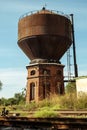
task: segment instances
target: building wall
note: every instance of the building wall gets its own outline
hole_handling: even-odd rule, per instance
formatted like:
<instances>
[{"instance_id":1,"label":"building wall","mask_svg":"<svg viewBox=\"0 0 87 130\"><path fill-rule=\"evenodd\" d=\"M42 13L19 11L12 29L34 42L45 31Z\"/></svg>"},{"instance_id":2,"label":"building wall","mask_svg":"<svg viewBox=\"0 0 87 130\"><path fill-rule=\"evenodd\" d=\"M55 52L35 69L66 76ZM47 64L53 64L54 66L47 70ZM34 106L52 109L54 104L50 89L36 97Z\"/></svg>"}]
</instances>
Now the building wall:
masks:
<instances>
[{"instance_id":1,"label":"building wall","mask_svg":"<svg viewBox=\"0 0 87 130\"><path fill-rule=\"evenodd\" d=\"M45 64L39 63L40 64L35 64L27 66L28 73L27 82L26 100L27 104L28 103L31 101L39 102L37 101L42 100L48 97L53 94L62 94L64 93L64 89L63 74L63 68L64 66L60 64L54 63L43 63Z\"/></svg>"},{"instance_id":2,"label":"building wall","mask_svg":"<svg viewBox=\"0 0 87 130\"><path fill-rule=\"evenodd\" d=\"M87 95L87 77L80 77L82 78L77 78L76 81L76 86L77 92L77 96L82 95L84 93L86 93Z\"/></svg>"}]
</instances>

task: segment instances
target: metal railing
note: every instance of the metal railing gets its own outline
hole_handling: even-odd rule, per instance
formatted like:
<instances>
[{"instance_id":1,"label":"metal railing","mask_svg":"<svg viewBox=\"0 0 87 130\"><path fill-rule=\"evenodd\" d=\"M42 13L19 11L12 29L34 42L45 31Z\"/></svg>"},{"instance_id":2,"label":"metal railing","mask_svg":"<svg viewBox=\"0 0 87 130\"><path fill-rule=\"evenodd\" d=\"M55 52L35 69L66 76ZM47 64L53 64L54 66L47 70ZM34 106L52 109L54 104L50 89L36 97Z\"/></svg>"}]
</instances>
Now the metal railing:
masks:
<instances>
[{"instance_id":1,"label":"metal railing","mask_svg":"<svg viewBox=\"0 0 87 130\"><path fill-rule=\"evenodd\" d=\"M40 14L41 10L35 10L33 11L31 11L24 14L20 16L19 20L21 20L23 18L36 13L39 14ZM51 13L54 14L52 13L57 14L63 16L69 19L70 21L70 15L68 14L66 14L61 11L51 10L47 10L50 11L50 15ZM44 13L44 14L48 12L44 11L46 10L42 10Z\"/></svg>"}]
</instances>

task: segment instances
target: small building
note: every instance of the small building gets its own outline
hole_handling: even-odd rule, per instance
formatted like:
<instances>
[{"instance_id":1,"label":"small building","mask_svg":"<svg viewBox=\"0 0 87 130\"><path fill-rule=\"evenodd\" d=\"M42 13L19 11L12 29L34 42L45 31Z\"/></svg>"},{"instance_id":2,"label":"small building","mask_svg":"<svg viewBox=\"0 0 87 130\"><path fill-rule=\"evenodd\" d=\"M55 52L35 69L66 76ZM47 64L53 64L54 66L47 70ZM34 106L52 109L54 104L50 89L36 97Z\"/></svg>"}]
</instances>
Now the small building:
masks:
<instances>
[{"instance_id":1,"label":"small building","mask_svg":"<svg viewBox=\"0 0 87 130\"><path fill-rule=\"evenodd\" d=\"M87 76L80 76L82 77L78 77L76 80L76 85L77 97L83 95L83 94L87 94Z\"/></svg>"}]
</instances>

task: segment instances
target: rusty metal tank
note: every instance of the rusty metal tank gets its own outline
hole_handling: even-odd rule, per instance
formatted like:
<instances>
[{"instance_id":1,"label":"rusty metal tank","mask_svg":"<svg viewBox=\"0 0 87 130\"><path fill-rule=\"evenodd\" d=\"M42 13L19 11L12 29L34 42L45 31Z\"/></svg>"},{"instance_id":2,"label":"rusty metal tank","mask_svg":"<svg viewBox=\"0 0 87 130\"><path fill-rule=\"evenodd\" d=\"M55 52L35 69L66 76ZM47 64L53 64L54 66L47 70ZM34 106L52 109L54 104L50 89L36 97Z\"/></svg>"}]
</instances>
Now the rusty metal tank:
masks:
<instances>
[{"instance_id":1,"label":"rusty metal tank","mask_svg":"<svg viewBox=\"0 0 87 130\"><path fill-rule=\"evenodd\" d=\"M70 46L72 42L71 26L71 22L69 18L70 17L64 16L66 15L61 14L58 12L56 13L53 11L46 10L44 7L43 9L34 13L29 14L25 14L24 16L19 19L18 28L18 44L19 46L24 52L28 57L31 60L36 59L40 59L55 60L59 61L60 59L64 54Z\"/></svg>"}]
</instances>

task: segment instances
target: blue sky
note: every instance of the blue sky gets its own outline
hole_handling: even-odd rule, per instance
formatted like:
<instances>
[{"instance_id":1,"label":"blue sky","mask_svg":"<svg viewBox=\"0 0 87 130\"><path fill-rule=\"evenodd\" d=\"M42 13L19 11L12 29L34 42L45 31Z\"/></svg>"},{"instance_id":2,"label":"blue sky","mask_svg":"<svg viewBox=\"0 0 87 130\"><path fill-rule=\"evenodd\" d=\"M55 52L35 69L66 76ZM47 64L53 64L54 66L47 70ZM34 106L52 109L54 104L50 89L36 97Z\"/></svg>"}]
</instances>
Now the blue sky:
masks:
<instances>
[{"instance_id":1,"label":"blue sky","mask_svg":"<svg viewBox=\"0 0 87 130\"><path fill-rule=\"evenodd\" d=\"M87 53L87 0L62 0L0 0L0 80L1 80L3 84L3 88L1 92L0 90L0 97L4 97L8 98L13 96L15 94L13 93L21 92L22 90L26 85L27 79L26 81L27 74L26 65L28 65L30 61L20 49L17 44L18 22L20 16L27 12L34 10L40 10L45 4L47 5L46 8L51 10L55 10L64 12L65 14L69 14L73 13L74 15L74 23L75 35L76 47L77 61L79 73L79 75L87 75L87 57L86 59ZM62 59L62 63L66 65L66 53ZM72 58L71 61L72 63Z\"/></svg>"}]
</instances>

